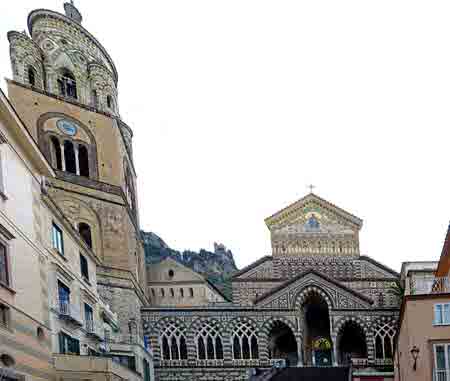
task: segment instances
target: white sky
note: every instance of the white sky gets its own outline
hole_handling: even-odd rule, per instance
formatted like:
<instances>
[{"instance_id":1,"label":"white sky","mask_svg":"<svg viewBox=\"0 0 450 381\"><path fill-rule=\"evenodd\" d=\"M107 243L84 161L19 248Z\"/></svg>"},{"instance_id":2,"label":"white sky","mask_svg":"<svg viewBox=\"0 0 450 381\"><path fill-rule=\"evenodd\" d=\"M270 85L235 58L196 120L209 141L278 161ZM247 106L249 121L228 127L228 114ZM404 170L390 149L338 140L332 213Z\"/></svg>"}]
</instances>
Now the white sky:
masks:
<instances>
[{"instance_id":1,"label":"white sky","mask_svg":"<svg viewBox=\"0 0 450 381\"><path fill-rule=\"evenodd\" d=\"M155 232L176 249L212 248L213 241L221 241L233 250L238 266L242 267L270 252L269 234L263 219L304 195L310 182L317 186L316 193L365 220L361 236L361 252L399 271L402 261L435 259L439 257L450 215L449 191L450 99L450 1L351 0L226 0L93 1L75 0L84 17L83 25L103 43L115 62L119 73L119 100L122 118L133 128L142 228ZM34 8L45 8L62 11L63 0L0 1L0 75L11 77L7 30L25 30L27 14Z\"/></svg>"}]
</instances>

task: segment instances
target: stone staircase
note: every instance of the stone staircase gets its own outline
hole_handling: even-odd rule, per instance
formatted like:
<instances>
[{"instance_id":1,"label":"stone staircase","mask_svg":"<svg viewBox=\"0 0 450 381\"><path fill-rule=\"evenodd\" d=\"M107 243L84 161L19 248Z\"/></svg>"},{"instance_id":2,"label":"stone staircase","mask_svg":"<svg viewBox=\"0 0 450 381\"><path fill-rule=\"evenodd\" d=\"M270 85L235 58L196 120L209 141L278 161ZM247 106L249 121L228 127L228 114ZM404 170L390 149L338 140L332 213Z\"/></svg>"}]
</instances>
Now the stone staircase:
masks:
<instances>
[{"instance_id":1,"label":"stone staircase","mask_svg":"<svg viewBox=\"0 0 450 381\"><path fill-rule=\"evenodd\" d=\"M250 378L250 381L351 381L350 368L348 367L290 367L282 369L273 369L264 371Z\"/></svg>"}]
</instances>

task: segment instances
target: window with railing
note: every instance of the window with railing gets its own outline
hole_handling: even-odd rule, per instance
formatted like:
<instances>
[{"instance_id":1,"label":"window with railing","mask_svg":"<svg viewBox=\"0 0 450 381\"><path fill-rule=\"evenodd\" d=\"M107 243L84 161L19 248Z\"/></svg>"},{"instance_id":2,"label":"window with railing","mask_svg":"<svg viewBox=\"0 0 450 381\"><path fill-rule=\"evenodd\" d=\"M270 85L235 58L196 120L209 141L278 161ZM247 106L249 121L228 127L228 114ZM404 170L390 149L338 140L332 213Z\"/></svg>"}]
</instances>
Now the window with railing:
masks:
<instances>
[{"instance_id":1,"label":"window with railing","mask_svg":"<svg viewBox=\"0 0 450 381\"><path fill-rule=\"evenodd\" d=\"M65 285L62 282L58 281L58 305L59 311L61 314L68 315L70 314L70 289Z\"/></svg>"},{"instance_id":2,"label":"window with railing","mask_svg":"<svg viewBox=\"0 0 450 381\"><path fill-rule=\"evenodd\" d=\"M450 381L450 343L444 343L440 344L434 344L434 381Z\"/></svg>"},{"instance_id":3,"label":"window with railing","mask_svg":"<svg viewBox=\"0 0 450 381\"><path fill-rule=\"evenodd\" d=\"M85 303L84 306L85 320L85 324L87 332L93 333L94 331L94 327L93 310L91 306Z\"/></svg>"}]
</instances>

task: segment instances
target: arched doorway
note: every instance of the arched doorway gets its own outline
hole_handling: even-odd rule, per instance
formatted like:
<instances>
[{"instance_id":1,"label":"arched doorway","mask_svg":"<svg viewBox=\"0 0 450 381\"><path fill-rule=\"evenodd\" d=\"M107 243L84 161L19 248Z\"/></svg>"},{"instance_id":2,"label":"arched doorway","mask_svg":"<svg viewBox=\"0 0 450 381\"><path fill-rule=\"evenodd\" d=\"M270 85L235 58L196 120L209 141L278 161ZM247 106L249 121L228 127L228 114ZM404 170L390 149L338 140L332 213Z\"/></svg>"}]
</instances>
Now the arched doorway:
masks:
<instances>
[{"instance_id":1,"label":"arched doorway","mask_svg":"<svg viewBox=\"0 0 450 381\"><path fill-rule=\"evenodd\" d=\"M359 324L354 321L349 321L344 324L339 333L337 339L337 345L339 350L338 354L339 358L339 363L343 365L348 365L352 361L362 361L367 358L367 346L364 331Z\"/></svg>"},{"instance_id":2,"label":"arched doorway","mask_svg":"<svg viewBox=\"0 0 450 381\"><path fill-rule=\"evenodd\" d=\"M280 321L273 322L273 324L269 332L268 339L269 359L285 359L288 366L295 366L298 361L298 353L297 342L293 332L289 326L284 323Z\"/></svg>"},{"instance_id":3,"label":"arched doorway","mask_svg":"<svg viewBox=\"0 0 450 381\"><path fill-rule=\"evenodd\" d=\"M333 348L330 333L330 321L328 304L323 295L315 290L312 290L303 300L302 308L304 361L306 365L323 366L331 366L333 362L332 359Z\"/></svg>"}]
</instances>

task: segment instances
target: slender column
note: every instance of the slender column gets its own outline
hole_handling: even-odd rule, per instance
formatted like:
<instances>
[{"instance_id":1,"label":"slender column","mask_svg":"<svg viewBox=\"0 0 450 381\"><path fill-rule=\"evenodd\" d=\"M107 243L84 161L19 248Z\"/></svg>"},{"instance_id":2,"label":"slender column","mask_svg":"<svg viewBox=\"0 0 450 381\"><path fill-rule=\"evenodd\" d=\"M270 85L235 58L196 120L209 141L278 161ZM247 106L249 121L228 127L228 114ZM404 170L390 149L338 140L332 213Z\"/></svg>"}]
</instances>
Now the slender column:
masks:
<instances>
[{"instance_id":1,"label":"slender column","mask_svg":"<svg viewBox=\"0 0 450 381\"><path fill-rule=\"evenodd\" d=\"M78 144L74 144L75 161L76 167L76 173L79 177L80 174L79 161L79 146Z\"/></svg>"},{"instance_id":2,"label":"slender column","mask_svg":"<svg viewBox=\"0 0 450 381\"><path fill-rule=\"evenodd\" d=\"M297 341L298 357L298 361L297 365L298 367L302 367L304 366L303 353L303 338L301 335L297 335L296 339Z\"/></svg>"},{"instance_id":3,"label":"slender column","mask_svg":"<svg viewBox=\"0 0 450 381\"><path fill-rule=\"evenodd\" d=\"M337 344L337 340L336 336L332 336L331 339L332 339L333 349L333 366L338 366L338 359Z\"/></svg>"},{"instance_id":4,"label":"slender column","mask_svg":"<svg viewBox=\"0 0 450 381\"><path fill-rule=\"evenodd\" d=\"M61 152L62 169L62 171L66 171L65 155L64 148L64 143L62 142L60 142Z\"/></svg>"}]
</instances>

